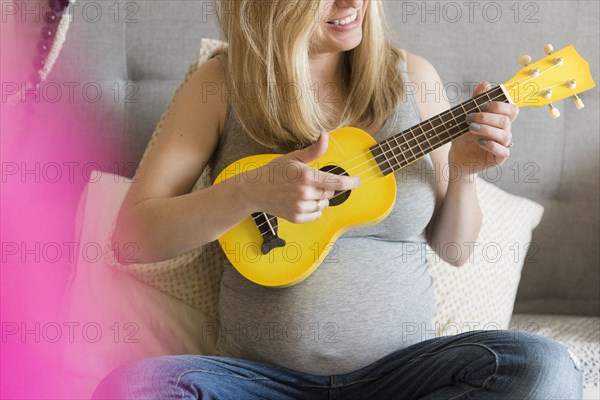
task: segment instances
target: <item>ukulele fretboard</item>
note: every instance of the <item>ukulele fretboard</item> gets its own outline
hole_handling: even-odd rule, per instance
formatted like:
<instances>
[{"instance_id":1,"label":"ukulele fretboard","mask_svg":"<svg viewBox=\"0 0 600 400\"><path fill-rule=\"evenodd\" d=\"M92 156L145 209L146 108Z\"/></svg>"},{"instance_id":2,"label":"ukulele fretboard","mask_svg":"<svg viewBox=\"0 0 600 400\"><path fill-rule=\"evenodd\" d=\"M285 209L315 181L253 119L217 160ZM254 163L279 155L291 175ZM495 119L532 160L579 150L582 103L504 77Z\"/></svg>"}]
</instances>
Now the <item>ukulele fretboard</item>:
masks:
<instances>
[{"instance_id":1,"label":"ukulele fretboard","mask_svg":"<svg viewBox=\"0 0 600 400\"><path fill-rule=\"evenodd\" d=\"M436 116L424 121L373 146L370 149L383 174L386 175L402 168L419 159L434 150L465 134L469 128L469 124L465 122L466 116L471 113L480 111L483 104L492 101L509 102L501 86L497 86Z\"/></svg>"}]
</instances>

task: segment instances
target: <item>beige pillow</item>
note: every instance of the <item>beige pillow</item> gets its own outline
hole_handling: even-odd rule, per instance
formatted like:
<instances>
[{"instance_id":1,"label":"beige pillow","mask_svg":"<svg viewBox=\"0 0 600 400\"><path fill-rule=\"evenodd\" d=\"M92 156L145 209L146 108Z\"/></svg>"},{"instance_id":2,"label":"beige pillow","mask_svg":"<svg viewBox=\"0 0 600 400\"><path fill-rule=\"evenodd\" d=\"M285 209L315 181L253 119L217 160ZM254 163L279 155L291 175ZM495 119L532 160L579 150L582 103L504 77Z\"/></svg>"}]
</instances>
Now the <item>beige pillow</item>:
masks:
<instances>
[{"instance_id":1,"label":"beige pillow","mask_svg":"<svg viewBox=\"0 0 600 400\"><path fill-rule=\"evenodd\" d=\"M532 231L539 223L543 214L543 207L534 201L508 193L481 178L477 178L477 192L483 216L481 231L475 244L473 256L463 267L455 267L442 261L429 250L428 257L431 267L430 271L434 281L436 310L434 316L436 336L451 334L477 329L508 329L527 249L532 243Z\"/></svg>"},{"instance_id":2,"label":"beige pillow","mask_svg":"<svg viewBox=\"0 0 600 400\"><path fill-rule=\"evenodd\" d=\"M89 244L90 249L76 260L70 274L62 309L63 320L73 325L77 332L82 332L76 339L65 344L62 363L64 372L71 376L70 393L78 393L81 398L88 398L99 381L111 370L124 363L146 357L173 354L214 354L219 325L218 321L178 299L101 262L100 256L94 251L108 234L109 222L114 219L130 185L125 177L117 176L104 172L94 171L94 176L101 176L100 180L88 183L80 199L77 221L79 244Z\"/></svg>"}]
</instances>

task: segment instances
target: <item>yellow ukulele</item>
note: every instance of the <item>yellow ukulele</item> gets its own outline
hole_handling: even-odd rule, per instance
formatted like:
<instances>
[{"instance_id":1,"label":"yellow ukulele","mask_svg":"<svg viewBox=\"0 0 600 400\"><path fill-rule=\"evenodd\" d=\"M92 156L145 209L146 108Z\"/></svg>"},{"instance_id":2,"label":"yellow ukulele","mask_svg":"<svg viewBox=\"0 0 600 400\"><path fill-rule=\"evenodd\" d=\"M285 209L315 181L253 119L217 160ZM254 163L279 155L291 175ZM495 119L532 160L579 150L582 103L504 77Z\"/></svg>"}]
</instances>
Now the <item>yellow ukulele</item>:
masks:
<instances>
[{"instance_id":1,"label":"yellow ukulele","mask_svg":"<svg viewBox=\"0 0 600 400\"><path fill-rule=\"evenodd\" d=\"M510 102L519 106L549 107L551 116L556 119L560 114L551 102L572 96L578 109L584 108L577 94L595 87L588 64L571 45L555 53L550 45L545 45L546 57L530 65L531 57L523 56L519 61L524 67L509 81L378 143L368 133L353 127L340 128L330 133L330 141L339 145L329 147L321 157L308 165L314 168L342 175L359 176L362 183L357 189L335 193L320 219L308 223L296 224L263 212L254 213L219 238L219 243L232 265L247 279L261 285L273 287L284 287L296 284L308 277L319 265L329 252L340 235L352 228L375 224L386 218L394 206L396 195L396 184L393 172L410 164L437 148L468 132L468 124L464 121L467 114L478 111L481 105L490 101ZM215 184L233 176L243 170L245 174L268 163L281 154L262 154L243 158L224 169L215 180Z\"/></svg>"}]
</instances>

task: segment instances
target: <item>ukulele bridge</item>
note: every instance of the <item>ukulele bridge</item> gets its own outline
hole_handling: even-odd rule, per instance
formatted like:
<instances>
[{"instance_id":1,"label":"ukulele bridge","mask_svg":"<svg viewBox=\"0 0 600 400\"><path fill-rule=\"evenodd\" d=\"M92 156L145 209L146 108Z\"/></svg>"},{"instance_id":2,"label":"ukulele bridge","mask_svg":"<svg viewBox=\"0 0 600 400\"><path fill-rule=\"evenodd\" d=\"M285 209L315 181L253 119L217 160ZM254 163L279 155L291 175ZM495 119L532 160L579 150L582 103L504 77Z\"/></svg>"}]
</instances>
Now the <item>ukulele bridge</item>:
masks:
<instances>
[{"instance_id":1,"label":"ukulele bridge","mask_svg":"<svg viewBox=\"0 0 600 400\"><path fill-rule=\"evenodd\" d=\"M252 213L252 217L263 239L263 243L261 245L261 251L263 255L265 255L275 248L280 247L284 247L287 242L278 236L278 222L277 217L263 212Z\"/></svg>"}]
</instances>

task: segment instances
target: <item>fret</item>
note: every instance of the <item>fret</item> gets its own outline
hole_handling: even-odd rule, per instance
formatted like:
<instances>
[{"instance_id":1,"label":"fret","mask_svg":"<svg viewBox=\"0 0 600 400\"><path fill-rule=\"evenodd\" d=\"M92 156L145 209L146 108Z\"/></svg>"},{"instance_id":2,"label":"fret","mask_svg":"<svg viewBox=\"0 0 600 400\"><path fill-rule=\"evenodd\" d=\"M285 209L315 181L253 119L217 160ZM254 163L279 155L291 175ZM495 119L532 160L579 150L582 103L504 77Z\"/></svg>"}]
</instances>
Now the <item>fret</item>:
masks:
<instances>
[{"instance_id":1,"label":"fret","mask_svg":"<svg viewBox=\"0 0 600 400\"><path fill-rule=\"evenodd\" d=\"M496 86L498 87L494 88L494 94L492 97L495 99L492 101L503 102L508 102L506 95L500 86Z\"/></svg>"},{"instance_id":2,"label":"fret","mask_svg":"<svg viewBox=\"0 0 600 400\"><path fill-rule=\"evenodd\" d=\"M397 156L401 157L402 162L399 162L399 165L404 166L410 163L412 155L404 138L404 132L389 138L385 142L390 143L393 139L395 143L389 146L394 150L392 150Z\"/></svg>"},{"instance_id":3,"label":"fret","mask_svg":"<svg viewBox=\"0 0 600 400\"><path fill-rule=\"evenodd\" d=\"M268 216L269 224L273 229L274 230L276 231L278 227L278 219L276 216L268 214L265 214Z\"/></svg>"},{"instance_id":4,"label":"fret","mask_svg":"<svg viewBox=\"0 0 600 400\"><path fill-rule=\"evenodd\" d=\"M444 121L442 119L441 114L431 119L437 118L436 125L436 135L441 138L442 142L446 143L448 138L450 138L450 135L444 125Z\"/></svg>"},{"instance_id":5,"label":"fret","mask_svg":"<svg viewBox=\"0 0 600 400\"><path fill-rule=\"evenodd\" d=\"M427 151L428 150L433 149L433 146L432 146L428 136L425 132L420 124L410 129L413 133L414 136L419 138L422 142L424 138L427 143L428 147ZM417 132L416 136L414 132L415 131Z\"/></svg>"},{"instance_id":6,"label":"fret","mask_svg":"<svg viewBox=\"0 0 600 400\"><path fill-rule=\"evenodd\" d=\"M392 161L390 157L391 154L390 153L392 150L387 140L381 143L382 153L391 169L393 170L393 165L391 161Z\"/></svg>"},{"instance_id":7,"label":"fret","mask_svg":"<svg viewBox=\"0 0 600 400\"><path fill-rule=\"evenodd\" d=\"M415 157L415 151L414 153L413 148L414 140L412 144L407 136L407 131L403 132L401 136L404 144L401 147L402 151L407 155L405 156L410 156L410 163L417 159L417 157ZM409 158L407 157L405 158L409 161Z\"/></svg>"},{"instance_id":8,"label":"fret","mask_svg":"<svg viewBox=\"0 0 600 400\"><path fill-rule=\"evenodd\" d=\"M402 139L403 143L401 147L405 155L405 157L408 163L411 163L418 159L418 153L411 143L410 144L410 139L407 134L409 133L405 130L400 136Z\"/></svg>"},{"instance_id":9,"label":"fret","mask_svg":"<svg viewBox=\"0 0 600 400\"><path fill-rule=\"evenodd\" d=\"M394 159L395 163L392 167L394 168L401 165L398 158L398 154L402 154L398 151L397 152L397 147L390 143L391 139L391 138L383 142L387 144L387 145L390 150L389 151L392 155ZM397 145L397 141L396 139L396 143Z\"/></svg>"},{"instance_id":10,"label":"fret","mask_svg":"<svg viewBox=\"0 0 600 400\"><path fill-rule=\"evenodd\" d=\"M466 116L463 111L459 110L456 106L450 110L452 117L456 123L455 131L451 132L453 137L457 137L461 134L467 131L470 125L465 121Z\"/></svg>"},{"instance_id":11,"label":"fret","mask_svg":"<svg viewBox=\"0 0 600 400\"><path fill-rule=\"evenodd\" d=\"M488 100L482 95L480 95L473 99L473 101L474 101L478 111L481 111L481 106L486 103L488 103Z\"/></svg>"},{"instance_id":12,"label":"fret","mask_svg":"<svg viewBox=\"0 0 600 400\"><path fill-rule=\"evenodd\" d=\"M388 140L394 140L395 144L394 146L393 146L395 154L402 156L403 160L401 163L399 160L398 164L399 166L403 166L409 163L408 162L406 158L406 157L402 151L400 151L401 147L401 146L398 140L398 135L395 135Z\"/></svg>"},{"instance_id":13,"label":"fret","mask_svg":"<svg viewBox=\"0 0 600 400\"><path fill-rule=\"evenodd\" d=\"M269 234L276 235L278 225L277 222L277 217L268 214L263 212L252 213L252 218L257 226L262 237L263 236Z\"/></svg>"},{"instance_id":14,"label":"fret","mask_svg":"<svg viewBox=\"0 0 600 400\"><path fill-rule=\"evenodd\" d=\"M436 147L435 146L438 141L435 135L435 133L433 129L432 130L433 127L429 121L423 121L419 126L419 127L427 137L428 141L432 147ZM430 129L425 126L426 123L430 123L429 124L432 128Z\"/></svg>"},{"instance_id":15,"label":"fret","mask_svg":"<svg viewBox=\"0 0 600 400\"><path fill-rule=\"evenodd\" d=\"M426 121L424 122L428 123L431 127L428 131L429 138L432 143L434 147L435 148L439 146L442 142L440 137L436 134L436 131L434 126L432 122L431 122L433 118Z\"/></svg>"},{"instance_id":16,"label":"fret","mask_svg":"<svg viewBox=\"0 0 600 400\"><path fill-rule=\"evenodd\" d=\"M454 119L459 125L464 122L465 119L467 114L462 105L459 105L454 107L450 110Z\"/></svg>"},{"instance_id":17,"label":"fret","mask_svg":"<svg viewBox=\"0 0 600 400\"><path fill-rule=\"evenodd\" d=\"M465 121L467 114L465 114L463 108L461 107L456 107L450 110L454 119L457 123L459 128L461 131L464 129L468 128L469 124Z\"/></svg>"},{"instance_id":18,"label":"fret","mask_svg":"<svg viewBox=\"0 0 600 400\"><path fill-rule=\"evenodd\" d=\"M370 148L371 152L379 167L383 174L386 175L393 171L393 168L383 153L383 150L381 144L376 144Z\"/></svg>"},{"instance_id":19,"label":"fret","mask_svg":"<svg viewBox=\"0 0 600 400\"><path fill-rule=\"evenodd\" d=\"M462 112L462 106L460 110L458 107L455 107L450 110L453 118L461 130L464 127L468 127L468 123L465 120L467 114L465 114L463 110Z\"/></svg>"},{"instance_id":20,"label":"fret","mask_svg":"<svg viewBox=\"0 0 600 400\"><path fill-rule=\"evenodd\" d=\"M461 107L462 111L466 118L466 115L468 115L468 113L464 106L464 103L461 103L459 106Z\"/></svg>"},{"instance_id":21,"label":"fret","mask_svg":"<svg viewBox=\"0 0 600 400\"><path fill-rule=\"evenodd\" d=\"M410 133L411 138L408 142L410 147L413 148L419 147L419 150L418 154L423 154L425 153L423 149L419 140L410 129L406 131L406 135L407 137Z\"/></svg>"},{"instance_id":22,"label":"fret","mask_svg":"<svg viewBox=\"0 0 600 400\"><path fill-rule=\"evenodd\" d=\"M457 133L460 129L459 125L456 120L453 116L451 112L451 110L449 110L441 114L441 118L449 136L452 137Z\"/></svg>"},{"instance_id":23,"label":"fret","mask_svg":"<svg viewBox=\"0 0 600 400\"><path fill-rule=\"evenodd\" d=\"M386 175L393 172L394 170L394 166L390 163L389 159L386 154L385 149L381 146L380 145L381 156L384 160L382 164L380 166L380 170L381 168L383 174Z\"/></svg>"},{"instance_id":24,"label":"fret","mask_svg":"<svg viewBox=\"0 0 600 400\"><path fill-rule=\"evenodd\" d=\"M468 101L462 104L467 106L466 107L464 106L463 105L463 109L465 109L465 113L468 114L470 114L474 112L479 112L480 110L474 99L472 99Z\"/></svg>"},{"instance_id":25,"label":"fret","mask_svg":"<svg viewBox=\"0 0 600 400\"><path fill-rule=\"evenodd\" d=\"M399 152L397 152L390 143L389 139L382 142L381 143L381 147L385 156L389 163L391 168L394 169L395 166L399 166L400 164L398 161L398 156L395 154ZM386 145L387 149L383 146ZM390 158L394 157L394 159L393 160ZM393 161L396 164L392 164Z\"/></svg>"}]
</instances>

